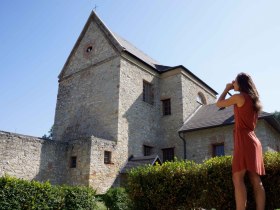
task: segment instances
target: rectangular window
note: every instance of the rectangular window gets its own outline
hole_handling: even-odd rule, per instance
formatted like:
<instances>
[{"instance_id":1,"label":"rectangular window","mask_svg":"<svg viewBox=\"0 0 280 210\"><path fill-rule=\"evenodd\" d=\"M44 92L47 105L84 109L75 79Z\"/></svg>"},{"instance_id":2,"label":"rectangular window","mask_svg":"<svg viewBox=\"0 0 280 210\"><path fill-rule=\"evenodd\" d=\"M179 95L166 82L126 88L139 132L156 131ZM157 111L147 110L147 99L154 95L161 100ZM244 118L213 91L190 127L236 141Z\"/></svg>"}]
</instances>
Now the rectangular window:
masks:
<instances>
[{"instance_id":1,"label":"rectangular window","mask_svg":"<svg viewBox=\"0 0 280 210\"><path fill-rule=\"evenodd\" d=\"M111 162L111 152L109 151L104 151L104 163L106 164L110 164Z\"/></svg>"},{"instance_id":2,"label":"rectangular window","mask_svg":"<svg viewBox=\"0 0 280 210\"><path fill-rule=\"evenodd\" d=\"M169 99L164 99L166 100L162 100L162 107L164 117L166 115L171 115L171 100Z\"/></svg>"},{"instance_id":3,"label":"rectangular window","mask_svg":"<svg viewBox=\"0 0 280 210\"><path fill-rule=\"evenodd\" d=\"M224 150L224 143L218 143L220 144L215 144L211 145L213 146L213 157L220 156L224 156L225 155Z\"/></svg>"},{"instance_id":4,"label":"rectangular window","mask_svg":"<svg viewBox=\"0 0 280 210\"><path fill-rule=\"evenodd\" d=\"M70 168L76 168L77 164L77 157L75 156L71 156L70 161Z\"/></svg>"},{"instance_id":5,"label":"rectangular window","mask_svg":"<svg viewBox=\"0 0 280 210\"><path fill-rule=\"evenodd\" d=\"M145 145L144 146L144 156L148 156L152 154L152 149L153 147Z\"/></svg>"},{"instance_id":6,"label":"rectangular window","mask_svg":"<svg viewBox=\"0 0 280 210\"><path fill-rule=\"evenodd\" d=\"M163 162L168 161L173 161L174 159L174 148L164 148L166 149L162 149L163 155Z\"/></svg>"},{"instance_id":7,"label":"rectangular window","mask_svg":"<svg viewBox=\"0 0 280 210\"><path fill-rule=\"evenodd\" d=\"M143 101L144 101L150 104L153 104L154 99L153 86L152 84L145 81L143 81Z\"/></svg>"}]
</instances>

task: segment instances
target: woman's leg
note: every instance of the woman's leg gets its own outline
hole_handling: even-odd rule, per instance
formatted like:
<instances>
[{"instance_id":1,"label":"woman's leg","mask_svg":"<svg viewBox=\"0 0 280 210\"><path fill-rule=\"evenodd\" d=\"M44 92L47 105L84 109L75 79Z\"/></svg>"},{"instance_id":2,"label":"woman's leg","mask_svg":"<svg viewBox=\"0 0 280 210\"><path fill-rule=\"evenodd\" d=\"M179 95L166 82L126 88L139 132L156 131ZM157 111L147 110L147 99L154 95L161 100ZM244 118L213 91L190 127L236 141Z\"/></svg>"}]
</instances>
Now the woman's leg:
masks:
<instances>
[{"instance_id":1,"label":"woman's leg","mask_svg":"<svg viewBox=\"0 0 280 210\"><path fill-rule=\"evenodd\" d=\"M247 196L246 187L244 182L244 178L246 171L247 170L241 170L243 171L235 172L233 175L233 180L235 192L236 210L245 210L246 206Z\"/></svg>"},{"instance_id":2,"label":"woman's leg","mask_svg":"<svg viewBox=\"0 0 280 210\"><path fill-rule=\"evenodd\" d=\"M264 210L265 208L265 191L261 180L259 175L257 173L251 172L247 172L249 173L249 177L251 182L253 186L254 192L256 203L257 210Z\"/></svg>"}]
</instances>

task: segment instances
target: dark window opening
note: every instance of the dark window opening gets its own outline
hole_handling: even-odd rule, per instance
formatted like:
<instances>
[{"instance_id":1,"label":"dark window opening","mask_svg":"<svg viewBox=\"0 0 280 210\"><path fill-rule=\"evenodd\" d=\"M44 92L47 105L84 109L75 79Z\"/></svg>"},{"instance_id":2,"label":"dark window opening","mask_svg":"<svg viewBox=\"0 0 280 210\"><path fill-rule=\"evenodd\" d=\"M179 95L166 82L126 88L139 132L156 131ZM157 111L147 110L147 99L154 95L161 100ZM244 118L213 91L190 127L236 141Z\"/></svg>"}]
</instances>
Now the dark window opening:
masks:
<instances>
[{"instance_id":1,"label":"dark window opening","mask_svg":"<svg viewBox=\"0 0 280 210\"><path fill-rule=\"evenodd\" d=\"M164 148L166 149L162 149L163 155L163 162L168 161L173 161L174 159L174 148Z\"/></svg>"},{"instance_id":2,"label":"dark window opening","mask_svg":"<svg viewBox=\"0 0 280 210\"><path fill-rule=\"evenodd\" d=\"M166 115L171 115L171 100L169 99L164 99L166 100L162 100L162 107L164 117Z\"/></svg>"},{"instance_id":3,"label":"dark window opening","mask_svg":"<svg viewBox=\"0 0 280 210\"><path fill-rule=\"evenodd\" d=\"M109 151L104 151L104 163L106 164L110 164L111 162L111 152Z\"/></svg>"},{"instance_id":4,"label":"dark window opening","mask_svg":"<svg viewBox=\"0 0 280 210\"><path fill-rule=\"evenodd\" d=\"M203 105L207 104L206 99L203 93L199 92L197 96L197 97L196 101L200 104Z\"/></svg>"},{"instance_id":5,"label":"dark window opening","mask_svg":"<svg viewBox=\"0 0 280 210\"><path fill-rule=\"evenodd\" d=\"M77 166L77 157L75 156L71 156L70 161L70 168L76 168Z\"/></svg>"},{"instance_id":6,"label":"dark window opening","mask_svg":"<svg viewBox=\"0 0 280 210\"><path fill-rule=\"evenodd\" d=\"M223 156L225 155L224 148L224 143L220 143L218 144L214 144L212 145L213 149L213 157L219 156Z\"/></svg>"},{"instance_id":7,"label":"dark window opening","mask_svg":"<svg viewBox=\"0 0 280 210\"><path fill-rule=\"evenodd\" d=\"M93 48L92 46L89 46L86 50L87 53L91 52Z\"/></svg>"},{"instance_id":8,"label":"dark window opening","mask_svg":"<svg viewBox=\"0 0 280 210\"><path fill-rule=\"evenodd\" d=\"M144 101L150 104L153 104L154 99L153 86L152 84L145 81L143 81L143 101Z\"/></svg>"},{"instance_id":9,"label":"dark window opening","mask_svg":"<svg viewBox=\"0 0 280 210\"><path fill-rule=\"evenodd\" d=\"M152 154L152 151L153 147L145 145L144 146L144 156L148 156Z\"/></svg>"}]
</instances>

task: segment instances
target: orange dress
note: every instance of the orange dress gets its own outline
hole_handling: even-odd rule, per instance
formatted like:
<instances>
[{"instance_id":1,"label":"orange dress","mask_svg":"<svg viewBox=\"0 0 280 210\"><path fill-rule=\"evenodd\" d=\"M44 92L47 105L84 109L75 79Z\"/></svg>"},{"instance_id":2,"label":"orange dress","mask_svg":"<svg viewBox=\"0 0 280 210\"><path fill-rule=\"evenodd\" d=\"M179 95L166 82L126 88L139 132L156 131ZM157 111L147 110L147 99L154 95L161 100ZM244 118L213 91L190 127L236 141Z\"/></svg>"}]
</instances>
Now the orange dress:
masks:
<instances>
[{"instance_id":1,"label":"orange dress","mask_svg":"<svg viewBox=\"0 0 280 210\"><path fill-rule=\"evenodd\" d=\"M262 147L260 142L254 132L258 118L258 114L253 110L253 102L250 96L245 93L241 93L244 95L245 99L244 105L241 107L237 107L237 105L234 105L235 128L234 129L234 147L232 167L232 173L234 173L245 169L248 171L255 172L260 175L265 175L265 170L263 160L262 151Z\"/></svg>"}]
</instances>

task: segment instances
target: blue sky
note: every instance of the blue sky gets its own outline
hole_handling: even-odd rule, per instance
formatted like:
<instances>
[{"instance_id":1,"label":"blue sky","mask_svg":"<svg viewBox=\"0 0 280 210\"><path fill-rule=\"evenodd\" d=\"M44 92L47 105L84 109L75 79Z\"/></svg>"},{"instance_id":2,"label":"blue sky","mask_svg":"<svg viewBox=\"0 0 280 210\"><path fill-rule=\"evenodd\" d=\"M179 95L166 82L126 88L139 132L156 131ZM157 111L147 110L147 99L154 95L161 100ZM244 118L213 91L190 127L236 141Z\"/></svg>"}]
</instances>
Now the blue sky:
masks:
<instances>
[{"instance_id":1,"label":"blue sky","mask_svg":"<svg viewBox=\"0 0 280 210\"><path fill-rule=\"evenodd\" d=\"M1 0L0 13L0 48L0 130L14 132L34 136L41 136L47 133L54 121L55 109L58 86L58 76L84 25L93 7L97 4L97 13L110 30L120 35L150 56L164 65L183 65L190 70L220 94L227 82L231 82L239 72L246 72L251 74L258 88L265 111L271 112L280 111L280 102L278 89L280 62L279 56L280 52L280 23L280 0L245 0L152 0L28 0Z\"/></svg>"}]
</instances>

